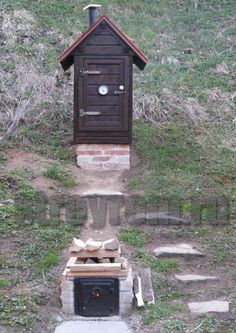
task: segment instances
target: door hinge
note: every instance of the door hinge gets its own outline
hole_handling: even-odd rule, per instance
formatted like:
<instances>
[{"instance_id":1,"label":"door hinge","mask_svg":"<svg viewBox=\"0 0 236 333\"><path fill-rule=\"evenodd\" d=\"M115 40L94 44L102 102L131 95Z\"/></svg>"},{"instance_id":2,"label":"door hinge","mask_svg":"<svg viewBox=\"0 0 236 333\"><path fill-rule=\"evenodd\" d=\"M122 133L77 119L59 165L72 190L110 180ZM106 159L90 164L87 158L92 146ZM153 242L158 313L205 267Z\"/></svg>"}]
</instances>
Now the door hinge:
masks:
<instances>
[{"instance_id":1,"label":"door hinge","mask_svg":"<svg viewBox=\"0 0 236 333\"><path fill-rule=\"evenodd\" d=\"M81 76L88 75L97 75L101 74L101 71L91 70L84 70L84 68L82 68L79 72L79 73Z\"/></svg>"},{"instance_id":2,"label":"door hinge","mask_svg":"<svg viewBox=\"0 0 236 333\"><path fill-rule=\"evenodd\" d=\"M102 112L90 111L85 112L84 109L79 109L79 116L82 117L87 116L85 115L90 116L94 116L102 114L100 113Z\"/></svg>"}]
</instances>

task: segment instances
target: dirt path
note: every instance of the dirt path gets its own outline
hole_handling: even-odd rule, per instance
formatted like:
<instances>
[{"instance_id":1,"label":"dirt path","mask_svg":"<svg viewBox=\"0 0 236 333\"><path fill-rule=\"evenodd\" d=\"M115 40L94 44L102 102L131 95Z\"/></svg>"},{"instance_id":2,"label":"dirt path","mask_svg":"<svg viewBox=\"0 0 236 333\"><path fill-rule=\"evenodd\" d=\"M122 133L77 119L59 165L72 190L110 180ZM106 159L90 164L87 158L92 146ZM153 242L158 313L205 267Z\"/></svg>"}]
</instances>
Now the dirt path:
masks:
<instances>
[{"instance_id":1,"label":"dirt path","mask_svg":"<svg viewBox=\"0 0 236 333\"><path fill-rule=\"evenodd\" d=\"M93 171L83 170L76 166L76 162L74 163L69 162L63 165L66 170L68 170L77 181L79 185L65 190L70 194L76 194L80 195L87 191L99 191L97 190L126 192L125 187L124 176L123 178L124 171ZM10 149L6 152L7 160L5 164L6 169L10 171L15 169L26 168L31 170L33 175L32 184L35 188L44 192L47 194L51 194L56 185L54 181L51 180L43 175L44 171L50 166L56 163L56 161L31 152L24 151L20 149Z\"/></svg>"}]
</instances>

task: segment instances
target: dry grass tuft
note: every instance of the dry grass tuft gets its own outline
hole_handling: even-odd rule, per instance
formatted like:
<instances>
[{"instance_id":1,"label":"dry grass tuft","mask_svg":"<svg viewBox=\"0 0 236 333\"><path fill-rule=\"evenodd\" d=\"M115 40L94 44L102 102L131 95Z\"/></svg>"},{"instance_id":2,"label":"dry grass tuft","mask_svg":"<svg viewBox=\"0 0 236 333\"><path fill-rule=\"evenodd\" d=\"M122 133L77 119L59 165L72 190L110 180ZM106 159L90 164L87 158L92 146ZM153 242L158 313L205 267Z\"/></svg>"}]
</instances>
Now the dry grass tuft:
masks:
<instances>
[{"instance_id":1,"label":"dry grass tuft","mask_svg":"<svg viewBox=\"0 0 236 333\"><path fill-rule=\"evenodd\" d=\"M178 116L178 119L182 119L184 122L197 124L208 119L207 113L205 109L196 99L192 98L185 98L178 96L168 89L163 89L161 96L159 97L156 95L144 94L136 93L134 100L134 114L136 118L153 123L164 122L162 121L172 120Z\"/></svg>"},{"instance_id":2,"label":"dry grass tuft","mask_svg":"<svg viewBox=\"0 0 236 333\"><path fill-rule=\"evenodd\" d=\"M58 111L63 108L64 112L63 117L70 117L72 113L71 103L72 99L71 78L70 74L65 75L62 71L54 68L45 72L43 65L47 56L48 46L44 44L35 42L32 46L37 49L36 54L22 54L16 50L21 44L20 40L23 38L23 48L25 43L25 37L30 38L34 36L37 23L32 15L25 10L18 10L11 13L4 13L3 20L1 25L3 45L11 46L1 53L0 58L1 65L0 74L0 143L4 143L11 137L16 136L19 125L23 124L29 128L41 125L44 129L51 120L58 119L62 115Z\"/></svg>"}]
</instances>

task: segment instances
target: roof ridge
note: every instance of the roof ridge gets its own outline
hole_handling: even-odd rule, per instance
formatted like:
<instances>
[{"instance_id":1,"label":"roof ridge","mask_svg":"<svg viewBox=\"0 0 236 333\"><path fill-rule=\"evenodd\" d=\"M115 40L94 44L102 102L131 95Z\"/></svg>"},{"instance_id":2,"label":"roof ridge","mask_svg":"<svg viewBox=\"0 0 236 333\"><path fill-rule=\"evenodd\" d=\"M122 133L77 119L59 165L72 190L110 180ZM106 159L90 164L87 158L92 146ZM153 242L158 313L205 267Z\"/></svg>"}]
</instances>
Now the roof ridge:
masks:
<instances>
[{"instance_id":1,"label":"roof ridge","mask_svg":"<svg viewBox=\"0 0 236 333\"><path fill-rule=\"evenodd\" d=\"M132 50L136 57L140 59L144 66L143 67L145 66L148 60L148 59L143 53L126 34L122 32L118 26L109 18L104 14L103 14L76 39L68 48L64 50L62 54L59 57L59 62L62 64L71 54L90 34L91 33L97 28L102 21L106 21L111 29L116 33L121 40ZM64 69L67 67L66 65ZM73 60L72 63L73 65Z\"/></svg>"}]
</instances>

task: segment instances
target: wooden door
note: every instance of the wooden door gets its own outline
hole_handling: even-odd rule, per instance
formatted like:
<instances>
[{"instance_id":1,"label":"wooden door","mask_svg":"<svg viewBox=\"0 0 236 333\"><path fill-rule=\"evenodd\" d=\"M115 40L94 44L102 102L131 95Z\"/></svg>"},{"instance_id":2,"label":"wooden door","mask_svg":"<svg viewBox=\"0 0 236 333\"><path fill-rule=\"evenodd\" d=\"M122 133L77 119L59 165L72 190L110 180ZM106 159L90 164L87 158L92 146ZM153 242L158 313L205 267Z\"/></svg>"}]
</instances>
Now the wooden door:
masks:
<instances>
[{"instance_id":1,"label":"wooden door","mask_svg":"<svg viewBox=\"0 0 236 333\"><path fill-rule=\"evenodd\" d=\"M78 132L85 133L85 132L94 134L103 132L105 136L110 132L128 131L128 96L129 84L127 72L128 72L128 57L79 57L79 100L77 112L78 112Z\"/></svg>"}]
</instances>

